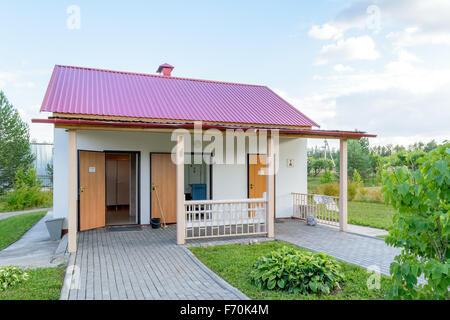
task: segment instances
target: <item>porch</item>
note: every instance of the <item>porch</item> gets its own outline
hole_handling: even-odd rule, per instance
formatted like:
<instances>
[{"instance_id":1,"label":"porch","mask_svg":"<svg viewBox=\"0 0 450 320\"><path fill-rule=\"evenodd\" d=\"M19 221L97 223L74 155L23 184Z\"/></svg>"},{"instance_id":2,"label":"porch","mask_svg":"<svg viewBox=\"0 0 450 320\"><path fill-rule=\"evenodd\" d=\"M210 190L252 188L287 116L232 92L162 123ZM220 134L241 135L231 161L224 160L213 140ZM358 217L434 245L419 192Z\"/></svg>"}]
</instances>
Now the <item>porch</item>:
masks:
<instances>
[{"instance_id":1,"label":"porch","mask_svg":"<svg viewBox=\"0 0 450 320\"><path fill-rule=\"evenodd\" d=\"M245 236L265 236L271 239L275 238L274 227L274 218L289 218L295 215L291 192L297 190L306 190L306 138L316 137L317 133L300 135L287 133L280 138L277 131L260 133L256 131L232 133L234 137L244 136L244 142L247 136L263 136L265 149L257 149L264 158L264 164L257 164L254 175L263 188L251 195L249 158L242 164L225 164L226 170L217 170L214 164L214 174L210 173L205 187L210 195L209 200L186 200L186 158L195 154L195 132L199 129L194 129L194 141L186 141L186 133L173 133L173 130L141 130L134 132L117 131L109 127L107 133L99 129L89 130L91 127L82 127L81 130L69 128L66 133L68 153L68 180L67 200L68 216L69 252L77 252L77 234L80 230L80 217L87 216L78 210L82 185L78 179L80 163L80 150L94 150L82 152L102 154L107 150L118 150L119 145L127 146L125 150L139 150L142 160L138 161L138 167L143 173L134 180L141 183L142 189L136 196L140 224L148 224L153 217L161 217L162 224L169 215L171 224L176 222L176 242L181 245L190 239ZM338 223L342 232L347 229L347 167L347 136L340 137L341 147L340 172L341 192L335 212L333 223ZM155 182L157 177L171 185L165 192L169 196L165 200L168 207L162 210ZM98 164L88 164L83 167L90 177L103 171L94 169L100 167L104 160L102 156ZM157 167L153 158L154 154L164 155L164 167L169 171L164 171ZM239 189L238 196L244 197L248 187L248 198L230 198L233 188ZM155 136L159 137L158 145L146 143L148 139ZM99 217L97 227L101 227L105 217ZM209 141L211 138L204 138L200 129L200 141ZM91 202L102 205L93 194ZM240 153L249 156L251 151L245 149ZM340 138L336 135L325 135L330 138ZM282 148L278 146L279 141L283 141ZM89 186L87 190L99 190ZM200 154L204 152L200 143ZM158 150L148 148L149 144ZM101 176L97 181L105 181ZM146 167L150 160L150 169ZM101 210L92 209L97 213ZM228 157L228 153L221 156ZM227 176L231 171L233 175ZM175 141L170 139L175 136ZM308 215L306 210L304 216Z\"/></svg>"}]
</instances>

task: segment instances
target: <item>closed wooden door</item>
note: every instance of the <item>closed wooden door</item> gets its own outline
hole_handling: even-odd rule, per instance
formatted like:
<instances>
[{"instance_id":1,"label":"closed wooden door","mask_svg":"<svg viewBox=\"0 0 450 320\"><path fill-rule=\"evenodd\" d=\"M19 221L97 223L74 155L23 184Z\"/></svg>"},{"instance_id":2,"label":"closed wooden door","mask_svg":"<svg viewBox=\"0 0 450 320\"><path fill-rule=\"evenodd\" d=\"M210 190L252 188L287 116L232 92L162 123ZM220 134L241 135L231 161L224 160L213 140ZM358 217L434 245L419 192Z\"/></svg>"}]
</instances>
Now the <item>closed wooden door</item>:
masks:
<instances>
[{"instance_id":1,"label":"closed wooden door","mask_svg":"<svg viewBox=\"0 0 450 320\"><path fill-rule=\"evenodd\" d=\"M172 161L171 154L151 154L151 218L161 218L161 222L164 222L162 215L164 213L165 223L176 223L176 166Z\"/></svg>"},{"instance_id":2,"label":"closed wooden door","mask_svg":"<svg viewBox=\"0 0 450 320\"><path fill-rule=\"evenodd\" d=\"M248 186L248 190L249 198L263 198L264 192L266 192L266 182L267 184L266 175L266 155L249 155L248 172L248 179L249 177Z\"/></svg>"},{"instance_id":3,"label":"closed wooden door","mask_svg":"<svg viewBox=\"0 0 450 320\"><path fill-rule=\"evenodd\" d=\"M105 154L102 152L96 152L80 151L79 160L80 197L80 230L82 231L106 226L105 225Z\"/></svg>"}]
</instances>

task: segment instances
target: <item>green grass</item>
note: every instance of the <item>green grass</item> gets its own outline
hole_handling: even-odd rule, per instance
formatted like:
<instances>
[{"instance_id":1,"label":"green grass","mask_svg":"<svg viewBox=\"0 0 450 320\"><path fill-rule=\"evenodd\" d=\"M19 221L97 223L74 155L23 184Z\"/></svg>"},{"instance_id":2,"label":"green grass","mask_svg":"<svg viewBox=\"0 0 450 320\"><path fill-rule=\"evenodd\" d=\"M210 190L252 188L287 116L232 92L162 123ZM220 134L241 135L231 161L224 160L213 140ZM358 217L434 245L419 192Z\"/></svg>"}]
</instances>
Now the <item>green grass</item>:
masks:
<instances>
[{"instance_id":1,"label":"green grass","mask_svg":"<svg viewBox=\"0 0 450 320\"><path fill-rule=\"evenodd\" d=\"M349 201L348 204L348 223L353 224L389 230L392 224L392 218L395 212L391 206L380 203Z\"/></svg>"},{"instance_id":2,"label":"green grass","mask_svg":"<svg viewBox=\"0 0 450 320\"><path fill-rule=\"evenodd\" d=\"M46 215L46 210L41 212L37 212L19 215L0 220L0 251L6 247L17 240L36 223Z\"/></svg>"},{"instance_id":3,"label":"green grass","mask_svg":"<svg viewBox=\"0 0 450 320\"><path fill-rule=\"evenodd\" d=\"M59 299L61 290L63 284L65 269L62 265L55 268L44 268L29 270L27 271L30 277L28 280L12 288L2 291L0 289L0 300L55 300Z\"/></svg>"},{"instance_id":4,"label":"green grass","mask_svg":"<svg viewBox=\"0 0 450 320\"><path fill-rule=\"evenodd\" d=\"M249 276L253 266L259 257L269 254L271 251L276 250L284 246L293 247L303 251L307 251L285 242L277 241L248 245L230 245L207 247L193 247L189 248L199 259L213 271L233 286L237 288L251 299L276 300L314 300L321 299L325 300L354 299L383 299L385 294L388 280L386 277L382 277L382 285L380 290L369 290L367 287L367 280L370 275L366 270L360 267L342 262L340 262L346 279L341 286L341 290L329 295L301 295L278 290L262 290L256 287L251 281Z\"/></svg>"}]
</instances>

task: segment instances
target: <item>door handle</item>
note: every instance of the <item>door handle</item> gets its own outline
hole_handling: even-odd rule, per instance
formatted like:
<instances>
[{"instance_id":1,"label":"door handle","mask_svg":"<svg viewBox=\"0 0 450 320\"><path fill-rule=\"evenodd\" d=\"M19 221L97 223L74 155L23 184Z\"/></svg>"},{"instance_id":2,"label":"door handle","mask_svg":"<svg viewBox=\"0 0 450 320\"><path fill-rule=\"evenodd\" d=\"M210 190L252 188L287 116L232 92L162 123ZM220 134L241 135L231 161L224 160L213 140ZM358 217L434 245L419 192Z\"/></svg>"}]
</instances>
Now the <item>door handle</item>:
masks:
<instances>
[{"instance_id":1,"label":"door handle","mask_svg":"<svg viewBox=\"0 0 450 320\"><path fill-rule=\"evenodd\" d=\"M253 184L250 184L250 189L253 189Z\"/></svg>"},{"instance_id":2,"label":"door handle","mask_svg":"<svg viewBox=\"0 0 450 320\"><path fill-rule=\"evenodd\" d=\"M80 187L80 192L83 193L86 188L87 190L87 187Z\"/></svg>"}]
</instances>

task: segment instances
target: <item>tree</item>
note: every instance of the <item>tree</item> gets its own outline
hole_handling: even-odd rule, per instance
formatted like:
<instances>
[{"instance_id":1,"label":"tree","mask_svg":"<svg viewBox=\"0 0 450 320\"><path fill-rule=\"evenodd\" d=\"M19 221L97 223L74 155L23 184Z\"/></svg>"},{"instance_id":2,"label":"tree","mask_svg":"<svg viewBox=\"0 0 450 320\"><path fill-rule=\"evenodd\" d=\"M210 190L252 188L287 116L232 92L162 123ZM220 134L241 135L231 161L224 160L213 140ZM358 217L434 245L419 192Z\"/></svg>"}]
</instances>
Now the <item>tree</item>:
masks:
<instances>
[{"instance_id":1,"label":"tree","mask_svg":"<svg viewBox=\"0 0 450 320\"><path fill-rule=\"evenodd\" d=\"M353 178L353 173L355 169L357 170L363 179L367 178L370 172L371 163L370 152L368 145L368 139L363 137L360 141L350 140L348 142L348 175Z\"/></svg>"},{"instance_id":2,"label":"tree","mask_svg":"<svg viewBox=\"0 0 450 320\"><path fill-rule=\"evenodd\" d=\"M414 170L404 166L393 171L384 173L382 190L387 202L391 202L396 212L393 218L393 226L386 240L387 244L404 249L391 265L390 272L392 276L392 287L389 293L389 298L398 298L415 299L419 298L440 299L449 299L450 273L450 250L448 250L448 239L450 232L449 222L450 176L450 143L445 143L418 160L418 169ZM418 284L418 279L422 275L427 284Z\"/></svg>"},{"instance_id":3,"label":"tree","mask_svg":"<svg viewBox=\"0 0 450 320\"><path fill-rule=\"evenodd\" d=\"M13 186L16 170L21 167L28 168L32 163L34 158L30 150L29 137L29 129L27 124L21 120L18 112L9 102L2 91L0 91L0 193L2 193Z\"/></svg>"}]
</instances>

